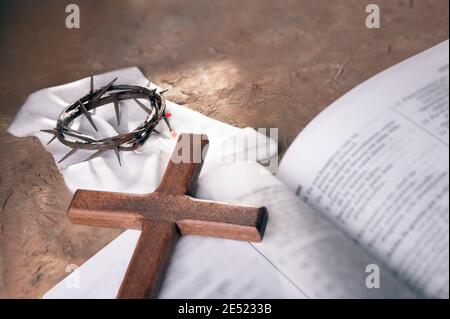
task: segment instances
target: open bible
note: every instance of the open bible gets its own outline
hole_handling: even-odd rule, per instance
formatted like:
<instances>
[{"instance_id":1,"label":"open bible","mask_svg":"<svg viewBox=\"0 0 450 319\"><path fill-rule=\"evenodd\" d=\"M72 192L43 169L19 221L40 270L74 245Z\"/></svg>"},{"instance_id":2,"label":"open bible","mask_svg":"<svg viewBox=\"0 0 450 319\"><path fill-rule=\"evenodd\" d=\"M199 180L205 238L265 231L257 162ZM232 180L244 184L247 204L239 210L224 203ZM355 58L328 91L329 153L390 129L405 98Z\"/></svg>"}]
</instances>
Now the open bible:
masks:
<instances>
[{"instance_id":1,"label":"open bible","mask_svg":"<svg viewBox=\"0 0 450 319\"><path fill-rule=\"evenodd\" d=\"M269 221L263 242L257 244L210 238L185 237L177 244L159 298L449 298L449 47L446 41L381 73L351 91L330 106L309 124L290 147L275 176L267 172L257 162L238 162L209 169L199 180L197 197L266 206L269 211ZM113 298L117 293L140 232L128 230L45 294L44 298Z\"/></svg>"}]
</instances>

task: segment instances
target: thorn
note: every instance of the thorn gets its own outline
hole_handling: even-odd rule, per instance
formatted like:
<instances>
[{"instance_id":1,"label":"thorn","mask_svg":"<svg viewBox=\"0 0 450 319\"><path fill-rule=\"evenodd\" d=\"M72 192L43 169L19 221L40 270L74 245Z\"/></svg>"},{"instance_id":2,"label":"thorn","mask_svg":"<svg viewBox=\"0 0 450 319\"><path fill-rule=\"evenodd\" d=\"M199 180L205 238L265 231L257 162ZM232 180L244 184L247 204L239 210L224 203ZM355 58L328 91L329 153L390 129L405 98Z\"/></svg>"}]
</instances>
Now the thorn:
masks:
<instances>
[{"instance_id":1,"label":"thorn","mask_svg":"<svg viewBox=\"0 0 450 319\"><path fill-rule=\"evenodd\" d=\"M91 73L90 80L90 93L92 94L94 90L94 78L92 74Z\"/></svg>"},{"instance_id":2,"label":"thorn","mask_svg":"<svg viewBox=\"0 0 450 319\"><path fill-rule=\"evenodd\" d=\"M90 93L91 95L94 91L94 77L91 73L90 80ZM93 114L96 114L96 109L94 109L93 112Z\"/></svg>"},{"instance_id":3,"label":"thorn","mask_svg":"<svg viewBox=\"0 0 450 319\"><path fill-rule=\"evenodd\" d=\"M152 112L152 111L147 108L144 104L135 98L132 99L143 109L143 110L149 114L153 113Z\"/></svg>"},{"instance_id":4,"label":"thorn","mask_svg":"<svg viewBox=\"0 0 450 319\"><path fill-rule=\"evenodd\" d=\"M58 133L58 131L54 129L50 130L39 130L42 132L54 135L55 137Z\"/></svg>"},{"instance_id":5,"label":"thorn","mask_svg":"<svg viewBox=\"0 0 450 319\"><path fill-rule=\"evenodd\" d=\"M94 128L97 132L98 130L93 120L91 115L87 110L84 105L81 101L80 99L79 102L79 103L81 110L84 114L90 123Z\"/></svg>"},{"instance_id":6,"label":"thorn","mask_svg":"<svg viewBox=\"0 0 450 319\"><path fill-rule=\"evenodd\" d=\"M153 128L153 132L159 135L161 134L158 130L154 129Z\"/></svg>"},{"instance_id":7,"label":"thorn","mask_svg":"<svg viewBox=\"0 0 450 319\"><path fill-rule=\"evenodd\" d=\"M78 149L73 149L62 158L58 161L58 165L60 163L75 153Z\"/></svg>"},{"instance_id":8,"label":"thorn","mask_svg":"<svg viewBox=\"0 0 450 319\"><path fill-rule=\"evenodd\" d=\"M167 89L164 90L159 92L160 96L161 95L167 92L169 90Z\"/></svg>"},{"instance_id":9,"label":"thorn","mask_svg":"<svg viewBox=\"0 0 450 319\"><path fill-rule=\"evenodd\" d=\"M57 134L57 131L54 129L43 129L39 131L50 134L55 135Z\"/></svg>"},{"instance_id":10,"label":"thorn","mask_svg":"<svg viewBox=\"0 0 450 319\"><path fill-rule=\"evenodd\" d=\"M116 147L115 146L114 151L118 160L120 166L122 166L120 155L120 152L118 147Z\"/></svg>"},{"instance_id":11,"label":"thorn","mask_svg":"<svg viewBox=\"0 0 450 319\"><path fill-rule=\"evenodd\" d=\"M164 117L164 120L170 131L172 131L172 129L169 122L168 118Z\"/></svg>"},{"instance_id":12,"label":"thorn","mask_svg":"<svg viewBox=\"0 0 450 319\"><path fill-rule=\"evenodd\" d=\"M119 103L116 97L114 99L114 105L116 117L118 125L120 126L120 116Z\"/></svg>"},{"instance_id":13,"label":"thorn","mask_svg":"<svg viewBox=\"0 0 450 319\"><path fill-rule=\"evenodd\" d=\"M53 129L54 130L48 130L44 129L39 131L46 133L54 135L53 136L47 143L47 145L48 145L54 141L57 137L58 132L57 131Z\"/></svg>"},{"instance_id":14,"label":"thorn","mask_svg":"<svg viewBox=\"0 0 450 319\"><path fill-rule=\"evenodd\" d=\"M109 90L109 88L116 82L118 78L116 77L108 84L104 87L92 98L92 102L93 102L99 99L105 92Z\"/></svg>"},{"instance_id":15,"label":"thorn","mask_svg":"<svg viewBox=\"0 0 450 319\"><path fill-rule=\"evenodd\" d=\"M52 137L47 143L47 145L48 145L54 141L57 137L56 135Z\"/></svg>"},{"instance_id":16,"label":"thorn","mask_svg":"<svg viewBox=\"0 0 450 319\"><path fill-rule=\"evenodd\" d=\"M94 153L88 158L84 161L89 161L97 157L102 155L106 150L104 149L100 149L102 150L99 150Z\"/></svg>"}]
</instances>

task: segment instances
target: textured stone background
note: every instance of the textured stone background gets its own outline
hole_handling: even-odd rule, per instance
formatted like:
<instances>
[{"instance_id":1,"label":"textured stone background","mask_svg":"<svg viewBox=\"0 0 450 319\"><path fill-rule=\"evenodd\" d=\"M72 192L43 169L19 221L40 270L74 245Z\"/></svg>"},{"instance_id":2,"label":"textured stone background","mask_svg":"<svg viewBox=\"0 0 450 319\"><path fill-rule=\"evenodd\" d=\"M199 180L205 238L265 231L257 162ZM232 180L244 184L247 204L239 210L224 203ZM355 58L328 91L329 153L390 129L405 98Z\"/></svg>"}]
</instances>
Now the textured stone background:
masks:
<instances>
[{"instance_id":1,"label":"textured stone background","mask_svg":"<svg viewBox=\"0 0 450 319\"><path fill-rule=\"evenodd\" d=\"M71 197L52 159L34 138L16 138L4 133L28 94L39 89L72 81L86 76L128 66L137 65L160 86L169 89L168 98L215 118L240 127L280 127L280 147L283 152L302 129L319 111L347 91L382 70L448 38L449 0L387 0L381 1L345 0L321 1L317 0L195 1L154 0L92 1L0 1L0 273L0 297L39 297L66 275L66 265L81 264L117 235L120 231L69 225L64 214ZM365 6L374 1L382 8L382 28L377 30L365 28ZM76 2L81 8L81 29L65 29L65 5Z\"/></svg>"}]
</instances>

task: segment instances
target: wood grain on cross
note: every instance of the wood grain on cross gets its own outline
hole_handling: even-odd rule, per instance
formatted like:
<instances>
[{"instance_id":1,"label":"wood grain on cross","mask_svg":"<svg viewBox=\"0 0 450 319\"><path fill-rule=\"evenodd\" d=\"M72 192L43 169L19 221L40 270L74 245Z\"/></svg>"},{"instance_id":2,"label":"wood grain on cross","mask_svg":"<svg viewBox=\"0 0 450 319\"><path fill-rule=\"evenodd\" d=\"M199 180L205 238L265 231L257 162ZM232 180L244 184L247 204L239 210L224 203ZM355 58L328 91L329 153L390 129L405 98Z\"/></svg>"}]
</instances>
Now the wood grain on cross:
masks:
<instances>
[{"instance_id":1,"label":"wood grain on cross","mask_svg":"<svg viewBox=\"0 0 450 319\"><path fill-rule=\"evenodd\" d=\"M194 193L197 180L203 164L203 160L209 143L205 135L181 134L176 149L169 163L160 185L155 192L146 195L79 190L75 194L67 213L70 221L74 223L104 227L113 227L142 230L141 234L116 298L144 298L157 296L167 265L175 244L180 235L197 235L249 241L261 241L267 221L267 210L263 207L240 206L229 204L195 199L189 196Z\"/></svg>"}]
</instances>

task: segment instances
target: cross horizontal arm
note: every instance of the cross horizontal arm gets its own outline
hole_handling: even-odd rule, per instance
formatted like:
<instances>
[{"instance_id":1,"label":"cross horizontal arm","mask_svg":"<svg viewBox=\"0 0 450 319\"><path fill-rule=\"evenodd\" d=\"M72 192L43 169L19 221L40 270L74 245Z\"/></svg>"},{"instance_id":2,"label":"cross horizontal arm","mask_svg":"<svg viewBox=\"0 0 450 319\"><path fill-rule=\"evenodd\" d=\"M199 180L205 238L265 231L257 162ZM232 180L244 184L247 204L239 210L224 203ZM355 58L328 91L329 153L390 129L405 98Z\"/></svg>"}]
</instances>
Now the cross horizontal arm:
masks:
<instances>
[{"instance_id":1,"label":"cross horizontal arm","mask_svg":"<svg viewBox=\"0 0 450 319\"><path fill-rule=\"evenodd\" d=\"M209 236L241 240L258 241L262 238L267 220L267 209L261 208L200 200L185 196L174 196L156 192L145 195L103 192L84 190L78 190L75 195L67 213L71 222L79 224L86 224L95 226L140 229L144 220L150 220L176 223L182 235L192 235Z\"/></svg>"}]
</instances>

